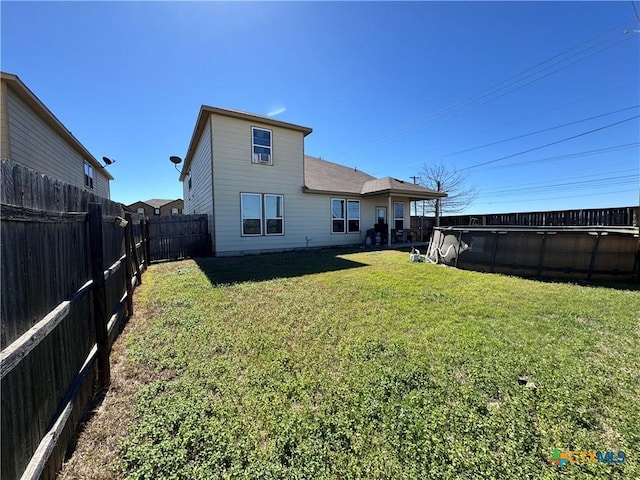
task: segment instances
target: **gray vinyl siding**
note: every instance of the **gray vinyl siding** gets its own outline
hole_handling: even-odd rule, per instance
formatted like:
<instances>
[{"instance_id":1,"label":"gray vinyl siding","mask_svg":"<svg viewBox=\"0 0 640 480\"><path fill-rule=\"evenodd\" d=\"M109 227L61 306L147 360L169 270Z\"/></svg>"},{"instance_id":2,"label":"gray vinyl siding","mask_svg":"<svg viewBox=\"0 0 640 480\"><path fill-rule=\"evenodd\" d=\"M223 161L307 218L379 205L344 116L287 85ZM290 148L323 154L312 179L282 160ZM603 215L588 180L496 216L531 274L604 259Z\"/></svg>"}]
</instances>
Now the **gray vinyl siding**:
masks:
<instances>
[{"instance_id":1,"label":"gray vinyl siding","mask_svg":"<svg viewBox=\"0 0 640 480\"><path fill-rule=\"evenodd\" d=\"M84 157L64 140L60 137L13 92L11 88L6 88L6 94L8 125L8 145L10 145L10 156L11 160L44 174L79 187L84 188ZM94 191L100 196L109 198L109 180L101 172L99 168L94 167Z\"/></svg>"},{"instance_id":2,"label":"gray vinyl siding","mask_svg":"<svg viewBox=\"0 0 640 480\"><path fill-rule=\"evenodd\" d=\"M198 142L192 161L190 168L190 175L186 177L183 183L184 214L208 214L209 228L212 239L214 234L213 211L212 182L211 137L211 124L209 120ZM192 189L189 189L189 180L191 180Z\"/></svg>"}]
</instances>

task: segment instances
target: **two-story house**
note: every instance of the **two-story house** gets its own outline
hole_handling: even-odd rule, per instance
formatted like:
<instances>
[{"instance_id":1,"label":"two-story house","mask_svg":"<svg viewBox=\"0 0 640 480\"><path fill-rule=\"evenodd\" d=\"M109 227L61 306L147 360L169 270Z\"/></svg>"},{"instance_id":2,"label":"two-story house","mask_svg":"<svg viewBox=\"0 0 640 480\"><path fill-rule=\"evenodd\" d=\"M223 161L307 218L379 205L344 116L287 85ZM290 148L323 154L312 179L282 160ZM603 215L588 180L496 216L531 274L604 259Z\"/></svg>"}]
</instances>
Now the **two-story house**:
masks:
<instances>
[{"instance_id":1,"label":"two-story house","mask_svg":"<svg viewBox=\"0 0 640 480\"><path fill-rule=\"evenodd\" d=\"M184 203L182 199L152 199L144 201L138 201L131 204L127 205L127 209L138 214L149 217L161 215L179 215L183 213Z\"/></svg>"},{"instance_id":2,"label":"two-story house","mask_svg":"<svg viewBox=\"0 0 640 480\"><path fill-rule=\"evenodd\" d=\"M367 231L376 229L389 244L396 232L410 229L410 201L439 198L447 195L389 177L379 179L355 169L305 155L304 138L312 132L310 128L248 113L202 105L200 110L181 173L185 214L206 213L209 217L209 227L214 255L221 256L304 248L363 244Z\"/></svg>"},{"instance_id":3,"label":"two-story house","mask_svg":"<svg viewBox=\"0 0 640 480\"><path fill-rule=\"evenodd\" d=\"M40 173L90 191L104 198L110 198L110 182L113 178L93 155L89 152L43 103L16 75L0 72L0 95L1 109L0 130L0 156L30 168Z\"/></svg>"}]
</instances>

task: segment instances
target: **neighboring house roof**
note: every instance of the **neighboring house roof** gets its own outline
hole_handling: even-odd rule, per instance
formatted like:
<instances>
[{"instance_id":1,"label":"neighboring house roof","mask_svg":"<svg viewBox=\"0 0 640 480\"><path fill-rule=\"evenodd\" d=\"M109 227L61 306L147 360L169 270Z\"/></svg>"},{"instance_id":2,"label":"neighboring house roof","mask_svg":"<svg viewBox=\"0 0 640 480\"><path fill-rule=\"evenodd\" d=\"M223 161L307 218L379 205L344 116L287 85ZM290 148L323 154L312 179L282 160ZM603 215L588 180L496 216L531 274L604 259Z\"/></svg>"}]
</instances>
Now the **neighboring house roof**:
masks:
<instances>
[{"instance_id":1,"label":"neighboring house roof","mask_svg":"<svg viewBox=\"0 0 640 480\"><path fill-rule=\"evenodd\" d=\"M304 190L308 192L319 193L361 195L365 196L372 195L392 194L405 196L416 199L429 199L448 196L445 192L440 192L390 177L378 179L364 172L321 159L305 155L305 183Z\"/></svg>"},{"instance_id":2,"label":"neighboring house roof","mask_svg":"<svg viewBox=\"0 0 640 480\"><path fill-rule=\"evenodd\" d=\"M39 117L62 138L77 151L82 155L84 159L103 175L110 180L114 180L114 178L98 161L73 135L44 104L20 79L17 75L4 72L0 72L0 77Z\"/></svg>"},{"instance_id":3,"label":"neighboring house roof","mask_svg":"<svg viewBox=\"0 0 640 480\"><path fill-rule=\"evenodd\" d=\"M134 205L142 203L147 205L152 208L160 208L165 205L171 203L178 201L182 201L182 199L148 199L150 200L142 201L138 201L128 205L130 208Z\"/></svg>"},{"instance_id":4,"label":"neighboring house roof","mask_svg":"<svg viewBox=\"0 0 640 480\"><path fill-rule=\"evenodd\" d=\"M262 116L242 111L226 109L204 105L202 104L184 161L184 165L179 180L183 181L188 171L199 140L205 127L210 114L215 114L255 122L263 124L302 132L304 137L312 132L311 128L277 120L270 117Z\"/></svg>"},{"instance_id":5,"label":"neighboring house roof","mask_svg":"<svg viewBox=\"0 0 640 480\"><path fill-rule=\"evenodd\" d=\"M181 200L179 199L151 199L144 202L145 203L146 203L154 208L159 208L169 203L175 202L177 200Z\"/></svg>"}]
</instances>

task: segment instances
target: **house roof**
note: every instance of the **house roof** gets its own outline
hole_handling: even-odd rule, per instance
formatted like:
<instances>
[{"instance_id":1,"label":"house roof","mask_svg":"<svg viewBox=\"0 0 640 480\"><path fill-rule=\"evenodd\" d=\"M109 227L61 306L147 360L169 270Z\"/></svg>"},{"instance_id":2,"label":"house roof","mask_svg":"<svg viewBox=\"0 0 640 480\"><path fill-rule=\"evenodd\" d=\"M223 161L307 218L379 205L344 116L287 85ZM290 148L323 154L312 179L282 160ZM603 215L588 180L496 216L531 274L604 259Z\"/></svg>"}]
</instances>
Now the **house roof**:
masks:
<instances>
[{"instance_id":1,"label":"house roof","mask_svg":"<svg viewBox=\"0 0 640 480\"><path fill-rule=\"evenodd\" d=\"M110 180L114 180L114 178L62 123L29 88L25 85L17 75L4 72L0 72L0 79L5 83L58 135L62 138L78 152L82 155L84 159L103 175Z\"/></svg>"},{"instance_id":2,"label":"house roof","mask_svg":"<svg viewBox=\"0 0 640 480\"><path fill-rule=\"evenodd\" d=\"M265 125L280 127L301 132L305 136L312 132L311 128L306 127L278 120L273 118L240 111L204 105L202 104L184 161L184 165L179 180L183 181L188 171L199 140L205 127L210 114L220 115L259 123Z\"/></svg>"},{"instance_id":3,"label":"house roof","mask_svg":"<svg viewBox=\"0 0 640 480\"><path fill-rule=\"evenodd\" d=\"M445 192L438 192L425 187L389 177L378 179L364 172L321 159L305 155L305 183L304 190L308 192L336 194L361 195L365 196L390 194L406 196L413 199L428 199L439 198L448 196Z\"/></svg>"},{"instance_id":4,"label":"house roof","mask_svg":"<svg viewBox=\"0 0 640 480\"><path fill-rule=\"evenodd\" d=\"M305 186L307 190L319 193L330 193L360 195L363 185L368 182L375 180L375 177L358 170L321 159L306 155L304 156L304 170Z\"/></svg>"},{"instance_id":5,"label":"house roof","mask_svg":"<svg viewBox=\"0 0 640 480\"><path fill-rule=\"evenodd\" d=\"M134 205L139 203L143 203L153 208L160 208L165 205L176 201L180 201L183 199L148 199L150 200L142 201L138 201L128 205L128 207L132 207Z\"/></svg>"},{"instance_id":6,"label":"house roof","mask_svg":"<svg viewBox=\"0 0 640 480\"><path fill-rule=\"evenodd\" d=\"M424 198L425 196L429 198L440 198L448 196L445 192L438 192L419 185L400 180L390 177L386 177L379 179L375 179L367 182L362 186L361 195L373 195L386 194L405 195L411 197L417 197Z\"/></svg>"}]
</instances>

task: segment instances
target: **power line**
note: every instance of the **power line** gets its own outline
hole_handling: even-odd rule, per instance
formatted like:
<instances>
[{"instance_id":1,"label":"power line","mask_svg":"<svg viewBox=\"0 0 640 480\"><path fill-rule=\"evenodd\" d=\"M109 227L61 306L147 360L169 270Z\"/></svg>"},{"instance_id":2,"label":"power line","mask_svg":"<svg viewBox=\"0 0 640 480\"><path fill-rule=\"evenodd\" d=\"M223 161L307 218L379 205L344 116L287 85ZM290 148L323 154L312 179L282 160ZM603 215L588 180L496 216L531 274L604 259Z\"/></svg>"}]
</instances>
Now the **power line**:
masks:
<instances>
[{"instance_id":1,"label":"power line","mask_svg":"<svg viewBox=\"0 0 640 480\"><path fill-rule=\"evenodd\" d=\"M552 68L560 63L611 42L612 39L608 39L580 50L568 58L553 62L570 52L590 43L594 40L618 30L629 23L628 20L579 44L549 58L510 77L478 92L463 100L456 102L433 113L422 119L399 128L375 140L344 154L337 156L339 158L378 144L395 137L405 135L416 129L424 129L427 124L440 120L447 120L460 113L476 108L522 88L590 57L605 50L631 39L631 37L626 37L616 42L546 74L491 98L477 105L472 105L472 103L495 94L526 79ZM543 68L538 68L551 62L551 64ZM533 70L534 72L523 75Z\"/></svg>"},{"instance_id":2,"label":"power line","mask_svg":"<svg viewBox=\"0 0 640 480\"><path fill-rule=\"evenodd\" d=\"M637 183L640 178L637 174L635 175L625 175L572 182L567 182L536 186L506 189L492 193L482 193L482 197L513 196L513 193L520 193L526 191L537 191L549 193L555 191L562 191L580 189L587 187L591 188L609 186L618 186Z\"/></svg>"},{"instance_id":3,"label":"power line","mask_svg":"<svg viewBox=\"0 0 640 480\"><path fill-rule=\"evenodd\" d=\"M512 125L526 119L546 114L556 110L563 109L568 106L583 102L592 98L619 90L640 83L640 80L633 80L635 81L628 82L618 86L598 91L589 95L563 104L557 105L543 111L527 115L504 123L497 126L497 127L501 127L505 125ZM483 129L484 133L490 129Z\"/></svg>"},{"instance_id":4,"label":"power line","mask_svg":"<svg viewBox=\"0 0 640 480\"><path fill-rule=\"evenodd\" d=\"M632 0L631 1L631 2L635 15L635 16L638 21L639 24L640 22L640 16L637 9L634 1Z\"/></svg>"},{"instance_id":5,"label":"power line","mask_svg":"<svg viewBox=\"0 0 640 480\"><path fill-rule=\"evenodd\" d=\"M521 162L509 163L484 167L484 169L505 168L535 163L540 163L548 161L571 158L577 158L585 156L594 155L636 147L640 145L640 141L631 143L591 150L556 156L530 160Z\"/></svg>"},{"instance_id":6,"label":"power line","mask_svg":"<svg viewBox=\"0 0 640 480\"><path fill-rule=\"evenodd\" d=\"M511 188L499 188L484 190L480 193L484 195L491 194L499 194L514 191L518 191L526 189L530 189L548 187L555 185L556 184L550 184L548 179L541 181L533 182L521 184L517 187ZM567 177L565 178L556 178L555 181L563 181L572 180L572 182L559 184L560 185L575 184L582 182L577 179L583 179L595 177L598 177L598 180L604 180L602 177L602 172L593 174ZM621 174L634 173L637 178L639 169L635 168L633 169L625 169L616 171L617 174ZM620 177L610 177L613 178L629 178L629 175L624 175Z\"/></svg>"},{"instance_id":7,"label":"power line","mask_svg":"<svg viewBox=\"0 0 640 480\"><path fill-rule=\"evenodd\" d=\"M640 115L635 115L635 116L598 128L550 143L513 154L480 163L459 169L461 171L467 170L494 163L538 150L568 141L600 131L613 127L640 117Z\"/></svg>"},{"instance_id":8,"label":"power line","mask_svg":"<svg viewBox=\"0 0 640 480\"><path fill-rule=\"evenodd\" d=\"M601 196L605 195L609 196L613 193L623 194L624 193L637 193L638 189L630 189L628 190L620 190L612 192L608 191L603 191L595 193L582 194L576 195L576 194L568 196L553 197L537 198L512 200L496 201L485 202L484 204L490 205L496 203L513 203L514 201L521 202L538 202L550 200L554 200L572 198L579 198L593 196ZM484 203L480 203L481 205Z\"/></svg>"},{"instance_id":9,"label":"power line","mask_svg":"<svg viewBox=\"0 0 640 480\"><path fill-rule=\"evenodd\" d=\"M594 116L587 118L547 128L505 139L470 148L444 155L443 158L469 152L483 148L530 136L569 126L574 125L596 119L633 109L637 109L640 105L637 105L630 107Z\"/></svg>"}]
</instances>

